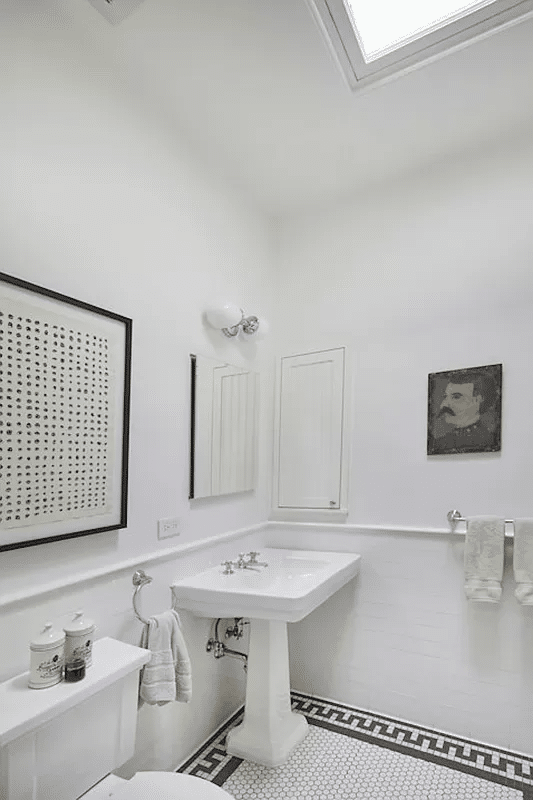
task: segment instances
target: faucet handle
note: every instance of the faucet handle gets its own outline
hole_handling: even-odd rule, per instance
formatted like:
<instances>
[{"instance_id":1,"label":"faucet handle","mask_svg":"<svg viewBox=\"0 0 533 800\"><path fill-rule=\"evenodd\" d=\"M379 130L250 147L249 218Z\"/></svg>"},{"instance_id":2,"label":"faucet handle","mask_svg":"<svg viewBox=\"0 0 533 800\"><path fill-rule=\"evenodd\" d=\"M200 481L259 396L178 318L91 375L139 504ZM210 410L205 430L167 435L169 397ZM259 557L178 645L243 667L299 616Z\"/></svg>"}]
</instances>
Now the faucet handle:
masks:
<instances>
[{"instance_id":1,"label":"faucet handle","mask_svg":"<svg viewBox=\"0 0 533 800\"><path fill-rule=\"evenodd\" d=\"M250 565L266 567L268 566L267 562L261 562L257 560L257 556L261 554L260 553L256 551L252 551L248 554L249 558L248 565Z\"/></svg>"},{"instance_id":2,"label":"faucet handle","mask_svg":"<svg viewBox=\"0 0 533 800\"><path fill-rule=\"evenodd\" d=\"M232 561L228 560L226 561L221 562L221 565L225 568L222 574L226 575L233 574L234 571L233 568L234 565Z\"/></svg>"}]
</instances>

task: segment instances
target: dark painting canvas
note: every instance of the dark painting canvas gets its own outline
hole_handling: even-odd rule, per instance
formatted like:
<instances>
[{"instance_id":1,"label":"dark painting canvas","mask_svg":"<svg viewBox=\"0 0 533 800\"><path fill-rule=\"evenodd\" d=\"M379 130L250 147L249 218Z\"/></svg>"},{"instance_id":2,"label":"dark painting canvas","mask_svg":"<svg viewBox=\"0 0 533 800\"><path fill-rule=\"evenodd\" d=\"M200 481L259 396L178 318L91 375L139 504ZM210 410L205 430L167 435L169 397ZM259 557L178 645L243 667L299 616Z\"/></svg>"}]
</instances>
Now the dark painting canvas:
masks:
<instances>
[{"instance_id":1,"label":"dark painting canvas","mask_svg":"<svg viewBox=\"0 0 533 800\"><path fill-rule=\"evenodd\" d=\"M428 374L428 424L427 451L428 455L467 453L492 452L501 450L501 420L502 364L496 364Z\"/></svg>"}]
</instances>

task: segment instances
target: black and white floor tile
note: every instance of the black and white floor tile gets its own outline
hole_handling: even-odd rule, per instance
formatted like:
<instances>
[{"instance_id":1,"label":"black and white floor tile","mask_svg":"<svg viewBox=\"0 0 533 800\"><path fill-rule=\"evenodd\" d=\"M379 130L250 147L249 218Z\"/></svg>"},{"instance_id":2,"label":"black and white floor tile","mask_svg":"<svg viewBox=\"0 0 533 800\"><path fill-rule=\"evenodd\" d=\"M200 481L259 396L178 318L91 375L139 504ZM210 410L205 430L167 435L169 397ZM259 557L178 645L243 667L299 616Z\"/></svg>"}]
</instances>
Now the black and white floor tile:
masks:
<instances>
[{"instance_id":1,"label":"black and white floor tile","mask_svg":"<svg viewBox=\"0 0 533 800\"><path fill-rule=\"evenodd\" d=\"M533 757L527 757L357 709L341 704L293 692L292 708L305 714L310 725L310 733L283 766L267 768L227 754L224 745L228 730L242 720L242 708L178 771L204 778L222 787L237 800L325 800L331 798L342 800L479 800L533 800Z\"/></svg>"}]
</instances>

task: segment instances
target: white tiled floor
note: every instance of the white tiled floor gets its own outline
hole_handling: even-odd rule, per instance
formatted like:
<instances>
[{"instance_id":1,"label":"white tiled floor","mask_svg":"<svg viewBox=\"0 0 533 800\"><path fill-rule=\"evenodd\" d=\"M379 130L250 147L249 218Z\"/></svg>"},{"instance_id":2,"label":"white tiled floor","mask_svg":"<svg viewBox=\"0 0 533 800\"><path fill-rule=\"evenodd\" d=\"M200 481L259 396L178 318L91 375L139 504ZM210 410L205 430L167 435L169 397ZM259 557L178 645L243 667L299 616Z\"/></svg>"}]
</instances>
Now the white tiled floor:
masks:
<instances>
[{"instance_id":1,"label":"white tiled floor","mask_svg":"<svg viewBox=\"0 0 533 800\"><path fill-rule=\"evenodd\" d=\"M522 800L522 791L506 787L465 773L368 743L312 725L308 736L284 765L274 769L243 761L222 787L237 800Z\"/></svg>"},{"instance_id":2,"label":"white tiled floor","mask_svg":"<svg viewBox=\"0 0 533 800\"><path fill-rule=\"evenodd\" d=\"M533 800L533 757L505 750L364 710L333 701L292 692L292 710L305 714L310 724L308 736L284 765L273 769L247 762L228 754L225 747L227 732L242 721L243 709L238 710L178 771L214 781L237 800L364 800Z\"/></svg>"}]
</instances>

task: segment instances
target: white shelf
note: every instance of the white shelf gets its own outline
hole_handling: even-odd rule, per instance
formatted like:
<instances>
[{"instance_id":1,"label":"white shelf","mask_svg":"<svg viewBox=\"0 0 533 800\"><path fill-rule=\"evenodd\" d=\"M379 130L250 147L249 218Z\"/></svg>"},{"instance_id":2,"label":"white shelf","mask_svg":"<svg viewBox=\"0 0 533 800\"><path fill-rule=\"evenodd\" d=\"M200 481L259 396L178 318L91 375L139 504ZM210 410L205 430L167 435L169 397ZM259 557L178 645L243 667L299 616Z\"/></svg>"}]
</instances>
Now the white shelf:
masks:
<instances>
[{"instance_id":1,"label":"white shelf","mask_svg":"<svg viewBox=\"0 0 533 800\"><path fill-rule=\"evenodd\" d=\"M151 659L150 651L107 637L94 641L92 664L83 680L73 683L63 681L51 687L40 689L32 689L28 687L29 671L0 684L0 747L46 723L114 682L141 667Z\"/></svg>"}]
</instances>

